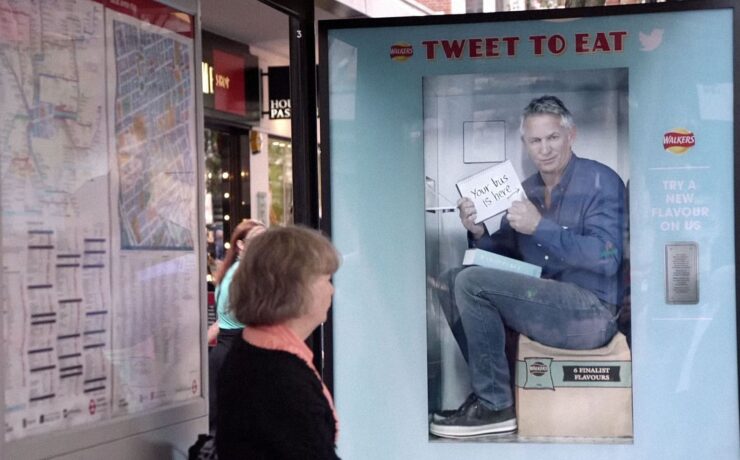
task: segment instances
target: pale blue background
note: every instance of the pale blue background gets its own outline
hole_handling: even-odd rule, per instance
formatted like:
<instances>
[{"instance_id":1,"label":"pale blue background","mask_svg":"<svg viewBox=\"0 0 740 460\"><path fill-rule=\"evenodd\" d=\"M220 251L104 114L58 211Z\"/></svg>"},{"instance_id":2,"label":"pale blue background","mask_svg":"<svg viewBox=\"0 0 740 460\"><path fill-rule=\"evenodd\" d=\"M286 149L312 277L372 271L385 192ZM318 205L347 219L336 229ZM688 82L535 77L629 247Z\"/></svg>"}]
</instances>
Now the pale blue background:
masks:
<instances>
[{"instance_id":1,"label":"pale blue background","mask_svg":"<svg viewBox=\"0 0 740 460\"><path fill-rule=\"evenodd\" d=\"M719 10L591 18L562 22L506 22L459 25L329 30L331 197L332 236L345 261L335 277L334 322L335 394L340 420L339 454L346 459L496 458L517 459L544 456L550 459L599 458L621 459L690 458L735 459L739 458L734 269L732 95L732 10ZM630 194L631 202L634 418L634 445L428 442L427 403L422 76L433 75L600 68L629 67ZM664 244L673 241L699 242L700 302L697 306L665 304ZM421 40L520 35L517 57L426 61ZM532 56L528 35L560 33L570 40L575 33L628 30L624 53L576 55L572 47L562 56ZM695 206L710 206L709 217L700 219L701 231L660 231L660 219L651 217L651 207L666 207L662 180L696 180ZM662 149L663 134L675 128L687 128L696 134L696 146L683 155L673 155ZM652 52L641 51L639 33L664 28L663 44ZM414 57L402 63L389 59L390 45L406 41L414 46Z\"/></svg>"}]
</instances>

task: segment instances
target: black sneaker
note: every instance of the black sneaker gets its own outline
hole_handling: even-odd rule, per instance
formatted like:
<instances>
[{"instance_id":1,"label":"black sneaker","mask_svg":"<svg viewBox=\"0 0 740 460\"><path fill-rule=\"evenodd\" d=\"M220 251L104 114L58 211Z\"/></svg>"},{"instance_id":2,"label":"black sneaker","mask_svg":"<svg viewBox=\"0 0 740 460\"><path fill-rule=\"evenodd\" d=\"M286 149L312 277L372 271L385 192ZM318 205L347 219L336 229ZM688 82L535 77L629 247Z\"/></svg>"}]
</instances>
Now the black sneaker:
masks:
<instances>
[{"instance_id":1,"label":"black sneaker","mask_svg":"<svg viewBox=\"0 0 740 460\"><path fill-rule=\"evenodd\" d=\"M477 401L477 397L475 393L471 393L461 405L456 409L451 409L443 410L436 412L432 414L432 421L437 422L443 420L460 412L465 411L467 407Z\"/></svg>"},{"instance_id":2,"label":"black sneaker","mask_svg":"<svg viewBox=\"0 0 740 460\"><path fill-rule=\"evenodd\" d=\"M503 434L515 432L517 428L516 414L513 406L499 410L492 410L485 407L477 398L469 404L463 404L457 413L441 420L434 420L430 425L430 433L442 437L455 438L496 434Z\"/></svg>"}]
</instances>

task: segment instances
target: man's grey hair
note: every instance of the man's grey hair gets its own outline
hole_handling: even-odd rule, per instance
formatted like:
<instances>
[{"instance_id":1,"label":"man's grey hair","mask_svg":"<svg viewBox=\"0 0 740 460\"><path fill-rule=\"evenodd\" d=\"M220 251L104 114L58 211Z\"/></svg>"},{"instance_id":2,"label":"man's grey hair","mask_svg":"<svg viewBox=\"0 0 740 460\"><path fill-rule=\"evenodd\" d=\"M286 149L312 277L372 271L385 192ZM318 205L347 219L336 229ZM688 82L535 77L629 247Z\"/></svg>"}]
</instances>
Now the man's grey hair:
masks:
<instances>
[{"instance_id":1,"label":"man's grey hair","mask_svg":"<svg viewBox=\"0 0 740 460\"><path fill-rule=\"evenodd\" d=\"M559 98L549 95L544 95L534 99L524 108L521 118L520 127L520 133L524 134L524 123L527 118L531 116L548 114L559 117L561 126L566 129L572 129L575 125L572 115Z\"/></svg>"}]
</instances>

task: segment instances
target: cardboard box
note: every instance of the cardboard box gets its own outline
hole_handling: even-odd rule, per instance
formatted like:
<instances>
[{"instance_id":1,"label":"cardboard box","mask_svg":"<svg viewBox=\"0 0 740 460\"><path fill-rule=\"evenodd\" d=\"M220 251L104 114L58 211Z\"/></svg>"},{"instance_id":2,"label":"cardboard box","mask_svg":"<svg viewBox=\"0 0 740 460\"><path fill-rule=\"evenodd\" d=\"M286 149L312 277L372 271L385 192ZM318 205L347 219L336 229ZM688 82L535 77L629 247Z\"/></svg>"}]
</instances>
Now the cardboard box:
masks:
<instances>
[{"instance_id":1,"label":"cardboard box","mask_svg":"<svg viewBox=\"0 0 740 460\"><path fill-rule=\"evenodd\" d=\"M516 378L516 390L518 429L519 436L526 437L625 438L631 439L633 435L631 355L624 335L617 333L610 343L601 348L590 350L567 350L547 347L520 334L517 355Z\"/></svg>"}]
</instances>

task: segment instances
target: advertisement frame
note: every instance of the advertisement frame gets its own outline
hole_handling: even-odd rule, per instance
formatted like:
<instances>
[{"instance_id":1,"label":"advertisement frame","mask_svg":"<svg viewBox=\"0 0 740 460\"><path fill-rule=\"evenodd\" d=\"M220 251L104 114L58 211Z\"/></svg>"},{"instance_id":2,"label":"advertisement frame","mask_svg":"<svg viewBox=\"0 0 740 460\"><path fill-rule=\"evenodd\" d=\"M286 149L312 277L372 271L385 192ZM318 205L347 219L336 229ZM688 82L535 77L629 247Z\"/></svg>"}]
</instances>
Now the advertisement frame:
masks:
<instances>
[{"instance_id":1,"label":"advertisement frame","mask_svg":"<svg viewBox=\"0 0 740 460\"><path fill-rule=\"evenodd\" d=\"M579 18L599 18L607 16L644 15L663 13L697 12L723 9L732 10L732 24L731 30L733 47L737 49L740 44L738 22L738 8L732 1L714 0L702 2L693 1L665 4L653 4L532 11L405 18L357 19L333 21L319 21L320 78L319 82L320 108L324 121L321 125L322 152L321 159L321 229L328 234L336 233L334 210L336 202L332 195L332 183L336 174L332 162L332 147L331 78L329 36L332 32L349 29L375 29L382 28L394 30L410 29L419 26L473 25L483 23L502 24L514 21L567 21ZM335 329L337 325L334 315L330 313L330 318L325 327L325 332L328 336L325 346L325 377L330 387L335 387ZM740 166L735 162L733 166L733 197L736 204L740 198ZM735 104L732 109L732 136L737 139L740 132L737 121L740 114L740 109ZM740 327L740 321L735 314L735 354L740 357L740 343L736 334ZM737 59L733 56L731 65L733 77L739 73ZM736 230L740 224L740 219L735 211L732 221ZM735 246L734 253L735 267L740 259L740 250ZM740 300L740 294L735 290L735 313ZM732 93L734 100L738 99L738 89L733 85ZM736 359L736 374L740 373L740 359ZM737 274L733 274L736 287L740 279ZM385 334L381 331L374 331L380 338ZM423 58L423 48L416 51ZM342 394L343 389L337 386L336 391ZM738 154L738 147L734 144L734 153ZM736 393L740 398L740 388L736 387ZM341 408L341 397L337 398ZM338 282L338 290L343 287Z\"/></svg>"}]
</instances>

